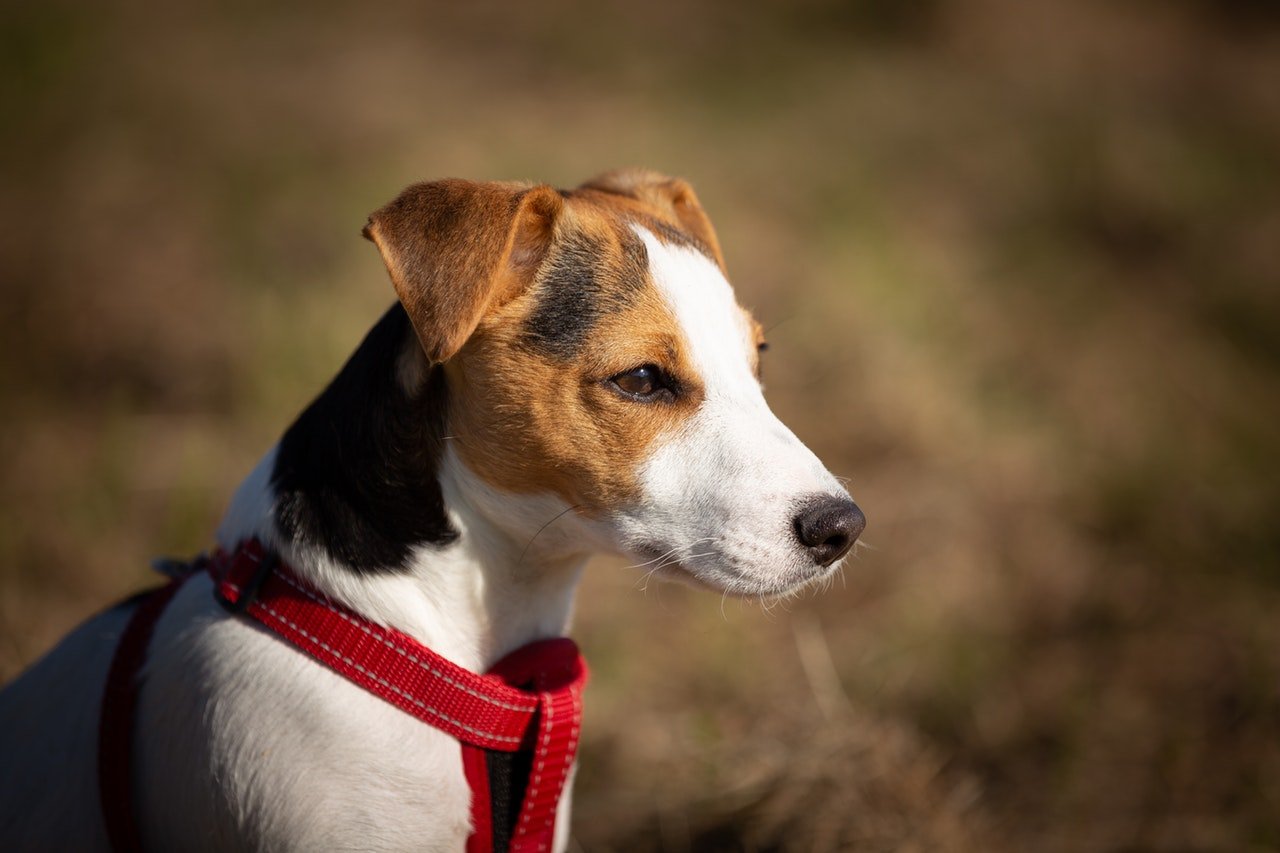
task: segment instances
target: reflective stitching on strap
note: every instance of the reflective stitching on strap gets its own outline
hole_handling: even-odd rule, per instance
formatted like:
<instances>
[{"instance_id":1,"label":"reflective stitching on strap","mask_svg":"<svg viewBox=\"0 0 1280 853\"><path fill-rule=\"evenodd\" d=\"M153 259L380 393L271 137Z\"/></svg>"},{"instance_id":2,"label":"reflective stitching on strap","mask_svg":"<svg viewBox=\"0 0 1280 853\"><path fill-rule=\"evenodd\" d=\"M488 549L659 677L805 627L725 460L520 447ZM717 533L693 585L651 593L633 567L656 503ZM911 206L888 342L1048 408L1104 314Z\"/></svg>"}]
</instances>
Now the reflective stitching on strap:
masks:
<instances>
[{"instance_id":1,"label":"reflective stitching on strap","mask_svg":"<svg viewBox=\"0 0 1280 853\"><path fill-rule=\"evenodd\" d=\"M543 712L546 716L542 724L543 732L537 755L537 762L532 771L528 789L525 794L525 803L535 802L540 787L553 725L553 718L554 710L550 694L542 693L540 697ZM523 809L517 830L517 837L521 837L526 834L531 815L529 809Z\"/></svg>"},{"instance_id":2,"label":"reflective stitching on strap","mask_svg":"<svg viewBox=\"0 0 1280 853\"><path fill-rule=\"evenodd\" d=\"M522 712L531 712L537 709L537 700L532 700L522 704L512 704L491 697L460 683L416 656L408 650L396 644L382 634L374 627L353 618L327 601L322 599L311 591L296 583L286 574L277 574L279 578L317 604L325 607L348 623L405 657L439 679L477 699L507 710Z\"/></svg>"},{"instance_id":3,"label":"reflective stitching on strap","mask_svg":"<svg viewBox=\"0 0 1280 853\"><path fill-rule=\"evenodd\" d=\"M256 602L255 605L338 659L424 710L458 727L475 735L508 743L519 743L523 738L493 733L475 728L447 715L387 681L336 650L262 602Z\"/></svg>"}]
</instances>

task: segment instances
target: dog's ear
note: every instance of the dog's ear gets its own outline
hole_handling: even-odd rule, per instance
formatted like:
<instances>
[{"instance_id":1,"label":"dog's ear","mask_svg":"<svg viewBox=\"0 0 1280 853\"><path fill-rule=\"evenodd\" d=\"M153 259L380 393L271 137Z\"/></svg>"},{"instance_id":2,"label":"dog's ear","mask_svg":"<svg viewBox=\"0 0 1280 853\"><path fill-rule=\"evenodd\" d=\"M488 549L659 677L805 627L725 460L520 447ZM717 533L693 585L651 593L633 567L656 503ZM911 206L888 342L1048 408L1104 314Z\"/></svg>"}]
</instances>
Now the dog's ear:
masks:
<instances>
[{"instance_id":1,"label":"dog's ear","mask_svg":"<svg viewBox=\"0 0 1280 853\"><path fill-rule=\"evenodd\" d=\"M545 256L563 202L559 193L550 187L495 183L481 183L452 179L413 185L371 216L362 234L377 245L399 298L411 319L429 361L438 364L453 356L473 333L485 314L513 298L525 287Z\"/></svg>"},{"instance_id":2,"label":"dog's ear","mask_svg":"<svg viewBox=\"0 0 1280 853\"><path fill-rule=\"evenodd\" d=\"M581 188L599 190L631 198L657 208L665 212L686 231L703 244L721 268L725 268L722 252L715 232L692 187L684 179L670 177L650 170L635 168L623 168L606 172L584 183Z\"/></svg>"}]
</instances>

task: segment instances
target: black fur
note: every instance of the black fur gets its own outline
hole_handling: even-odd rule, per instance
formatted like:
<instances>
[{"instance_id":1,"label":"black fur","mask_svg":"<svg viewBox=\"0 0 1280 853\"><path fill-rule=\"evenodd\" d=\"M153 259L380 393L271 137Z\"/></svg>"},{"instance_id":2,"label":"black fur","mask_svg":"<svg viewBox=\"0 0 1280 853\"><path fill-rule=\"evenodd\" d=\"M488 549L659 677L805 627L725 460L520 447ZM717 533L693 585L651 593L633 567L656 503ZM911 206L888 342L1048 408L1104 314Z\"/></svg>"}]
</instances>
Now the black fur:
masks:
<instances>
[{"instance_id":1,"label":"black fur","mask_svg":"<svg viewBox=\"0 0 1280 853\"><path fill-rule=\"evenodd\" d=\"M412 546L430 543L444 546L460 536L448 521L437 476L448 403L443 370L433 368L424 388L411 398L397 378L397 360L414 332L402 306L397 303L381 318L325 391L299 417L281 439L272 479L277 494L276 519L284 535L309 546L322 548L340 563L364 574L404 570Z\"/></svg>"},{"instance_id":2,"label":"black fur","mask_svg":"<svg viewBox=\"0 0 1280 853\"><path fill-rule=\"evenodd\" d=\"M675 227L661 220L654 218L645 218L640 224L668 243L679 246L691 248L701 253L714 262L715 258L709 246L696 236L688 232Z\"/></svg>"},{"instance_id":3,"label":"black fur","mask_svg":"<svg viewBox=\"0 0 1280 853\"><path fill-rule=\"evenodd\" d=\"M620 230L616 235L621 251L616 254L609 249L603 238L583 233L565 235L558 243L553 254L538 276L535 293L537 306L526 322L524 341L530 346L560 359L572 359L600 318L608 312L623 308L643 286L647 275L648 257L644 245L633 232Z\"/></svg>"}]
</instances>

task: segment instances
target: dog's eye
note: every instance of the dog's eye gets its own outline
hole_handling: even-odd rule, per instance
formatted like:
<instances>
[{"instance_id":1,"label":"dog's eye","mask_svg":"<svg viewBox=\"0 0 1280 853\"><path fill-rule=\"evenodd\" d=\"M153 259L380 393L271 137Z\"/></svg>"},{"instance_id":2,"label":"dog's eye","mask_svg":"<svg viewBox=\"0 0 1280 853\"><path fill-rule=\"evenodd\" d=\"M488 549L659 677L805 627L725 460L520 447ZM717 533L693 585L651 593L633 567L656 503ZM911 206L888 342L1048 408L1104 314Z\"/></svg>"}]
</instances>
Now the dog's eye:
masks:
<instances>
[{"instance_id":1,"label":"dog's eye","mask_svg":"<svg viewBox=\"0 0 1280 853\"><path fill-rule=\"evenodd\" d=\"M661 370L657 366L649 364L641 366L612 377L609 382L625 395L640 401L649 401L661 398L668 398L673 394Z\"/></svg>"},{"instance_id":2,"label":"dog's eye","mask_svg":"<svg viewBox=\"0 0 1280 853\"><path fill-rule=\"evenodd\" d=\"M758 353L762 353L768 350L770 346L768 342L763 342L763 341L757 344L757 349Z\"/></svg>"}]
</instances>

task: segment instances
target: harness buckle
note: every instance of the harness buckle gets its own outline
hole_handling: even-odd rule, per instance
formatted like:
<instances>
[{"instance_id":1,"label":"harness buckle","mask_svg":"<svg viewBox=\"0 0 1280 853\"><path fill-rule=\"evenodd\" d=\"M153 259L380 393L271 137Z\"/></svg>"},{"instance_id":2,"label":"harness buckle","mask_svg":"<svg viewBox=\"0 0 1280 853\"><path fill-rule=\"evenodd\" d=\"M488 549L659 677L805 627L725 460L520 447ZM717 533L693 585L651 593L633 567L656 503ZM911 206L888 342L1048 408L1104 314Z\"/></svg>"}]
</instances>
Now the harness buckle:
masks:
<instances>
[{"instance_id":1,"label":"harness buckle","mask_svg":"<svg viewBox=\"0 0 1280 853\"><path fill-rule=\"evenodd\" d=\"M263 584L278 564L279 558L275 550L264 552L258 561L258 565L246 582L237 584L240 591L234 600L226 596L224 585L231 581L236 568L236 563L245 556L244 552L238 553L236 559L228 569L227 574L220 582L215 583L215 598L222 607L232 614L242 614L256 597Z\"/></svg>"}]
</instances>

